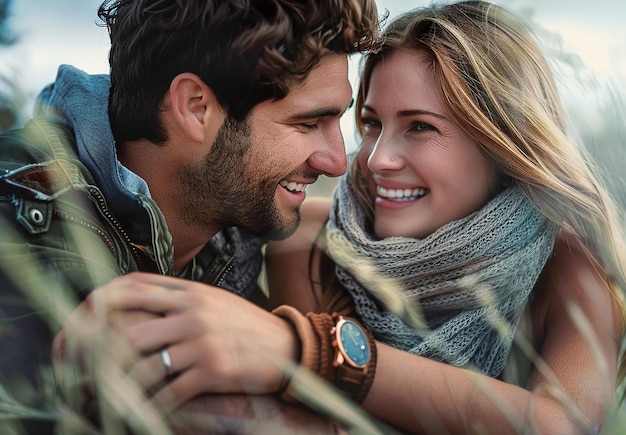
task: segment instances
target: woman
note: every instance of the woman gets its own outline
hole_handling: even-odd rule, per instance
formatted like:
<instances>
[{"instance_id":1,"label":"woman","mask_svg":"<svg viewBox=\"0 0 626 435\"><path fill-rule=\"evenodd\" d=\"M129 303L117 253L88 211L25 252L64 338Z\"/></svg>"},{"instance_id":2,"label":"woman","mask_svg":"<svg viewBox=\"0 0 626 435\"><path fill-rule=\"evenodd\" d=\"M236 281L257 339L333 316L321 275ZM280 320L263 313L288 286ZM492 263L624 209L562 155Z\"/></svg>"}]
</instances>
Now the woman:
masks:
<instances>
[{"instance_id":1,"label":"woman","mask_svg":"<svg viewBox=\"0 0 626 435\"><path fill-rule=\"evenodd\" d=\"M268 245L268 274L272 302L296 307L303 312L338 312L357 316L374 335L378 355L371 387L362 404L368 412L406 431L459 433L486 430L490 433L533 431L541 433L598 433L616 386L619 348L624 326L625 251L613 204L585 163L585 158L566 133L566 124L552 74L529 30L514 15L491 3L471 1L411 11L389 24L381 51L367 56L357 101L357 123L363 142L349 174L340 184L325 228L330 204L320 200L304 204L302 225L292 238ZM293 320L301 333L296 314L279 307L277 313ZM388 290L402 288L400 297ZM317 317L309 314L314 330Z\"/></svg>"}]
</instances>

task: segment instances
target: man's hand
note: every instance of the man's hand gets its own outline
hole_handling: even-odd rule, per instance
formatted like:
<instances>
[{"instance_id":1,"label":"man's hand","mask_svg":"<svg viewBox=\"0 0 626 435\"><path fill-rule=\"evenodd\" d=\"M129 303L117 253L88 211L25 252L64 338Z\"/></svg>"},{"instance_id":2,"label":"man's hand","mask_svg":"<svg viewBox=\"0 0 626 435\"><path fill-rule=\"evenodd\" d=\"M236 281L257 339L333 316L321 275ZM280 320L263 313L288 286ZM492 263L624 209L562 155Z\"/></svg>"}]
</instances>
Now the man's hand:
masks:
<instances>
[{"instance_id":1,"label":"man's hand","mask_svg":"<svg viewBox=\"0 0 626 435\"><path fill-rule=\"evenodd\" d=\"M94 367L93 361L85 361L86 355L95 355L94 349L85 353L85 348L100 346L95 343L105 338L108 353L114 353L114 362L139 389L149 394L158 406L168 411L175 409L192 398L205 393L269 393L277 391L283 376L283 367L296 359L297 342L289 325L282 319L231 292L197 282L153 274L133 273L118 278L92 292L71 317L55 342L55 355L64 347L71 349L69 358L80 366ZM170 358L172 373L168 374L162 355L164 348Z\"/></svg>"}]
</instances>

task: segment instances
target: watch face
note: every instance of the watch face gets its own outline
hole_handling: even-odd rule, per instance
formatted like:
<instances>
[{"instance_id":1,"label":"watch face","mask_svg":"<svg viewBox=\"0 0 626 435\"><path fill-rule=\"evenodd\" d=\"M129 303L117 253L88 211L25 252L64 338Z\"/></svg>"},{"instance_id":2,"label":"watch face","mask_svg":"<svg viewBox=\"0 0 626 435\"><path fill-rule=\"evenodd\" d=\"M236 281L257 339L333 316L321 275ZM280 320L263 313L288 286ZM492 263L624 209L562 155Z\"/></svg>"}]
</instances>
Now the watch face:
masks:
<instances>
[{"instance_id":1,"label":"watch face","mask_svg":"<svg viewBox=\"0 0 626 435\"><path fill-rule=\"evenodd\" d=\"M342 323L337 325L339 333L338 332L340 346L343 350L345 355L353 365L360 367L365 366L369 360L370 356L370 352L369 341L359 325L352 321L345 319Z\"/></svg>"}]
</instances>

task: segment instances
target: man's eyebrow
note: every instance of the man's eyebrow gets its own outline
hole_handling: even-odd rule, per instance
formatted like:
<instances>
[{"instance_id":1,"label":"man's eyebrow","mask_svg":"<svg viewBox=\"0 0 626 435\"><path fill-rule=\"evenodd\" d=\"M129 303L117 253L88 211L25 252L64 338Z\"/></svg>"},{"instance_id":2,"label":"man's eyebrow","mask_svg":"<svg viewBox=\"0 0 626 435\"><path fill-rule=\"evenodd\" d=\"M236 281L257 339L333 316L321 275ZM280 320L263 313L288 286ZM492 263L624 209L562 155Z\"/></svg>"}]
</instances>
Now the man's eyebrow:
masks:
<instances>
[{"instance_id":1,"label":"man's eyebrow","mask_svg":"<svg viewBox=\"0 0 626 435\"><path fill-rule=\"evenodd\" d=\"M324 109L316 110L309 112L305 112L292 116L291 119L296 120L310 119L328 117L336 117L344 113L345 110L330 108Z\"/></svg>"},{"instance_id":2,"label":"man's eyebrow","mask_svg":"<svg viewBox=\"0 0 626 435\"><path fill-rule=\"evenodd\" d=\"M295 121L328 117L340 117L352 107L354 103L354 98L352 98L349 104L345 108L337 107L331 107L316 109L314 109L309 112L304 112L293 115L290 119Z\"/></svg>"}]
</instances>

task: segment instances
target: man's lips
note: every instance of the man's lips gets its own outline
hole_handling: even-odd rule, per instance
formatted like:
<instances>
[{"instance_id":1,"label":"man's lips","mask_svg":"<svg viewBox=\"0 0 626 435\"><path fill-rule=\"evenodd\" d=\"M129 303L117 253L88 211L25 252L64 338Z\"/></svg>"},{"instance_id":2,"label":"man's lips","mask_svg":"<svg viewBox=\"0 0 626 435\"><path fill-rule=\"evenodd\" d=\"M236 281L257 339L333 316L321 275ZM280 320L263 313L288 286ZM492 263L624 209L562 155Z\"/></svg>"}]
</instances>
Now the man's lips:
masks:
<instances>
[{"instance_id":1,"label":"man's lips","mask_svg":"<svg viewBox=\"0 0 626 435\"><path fill-rule=\"evenodd\" d=\"M279 183L279 185L288 190L295 193L305 192L306 188L309 184L305 183L298 183L293 181L289 182L288 181L283 179Z\"/></svg>"}]
</instances>

